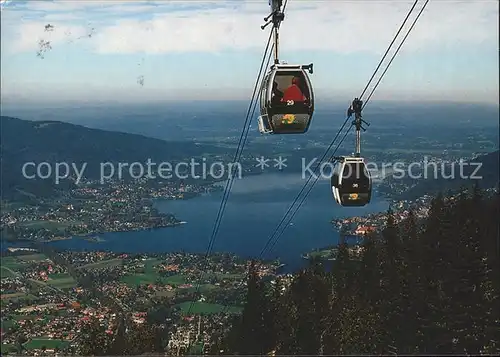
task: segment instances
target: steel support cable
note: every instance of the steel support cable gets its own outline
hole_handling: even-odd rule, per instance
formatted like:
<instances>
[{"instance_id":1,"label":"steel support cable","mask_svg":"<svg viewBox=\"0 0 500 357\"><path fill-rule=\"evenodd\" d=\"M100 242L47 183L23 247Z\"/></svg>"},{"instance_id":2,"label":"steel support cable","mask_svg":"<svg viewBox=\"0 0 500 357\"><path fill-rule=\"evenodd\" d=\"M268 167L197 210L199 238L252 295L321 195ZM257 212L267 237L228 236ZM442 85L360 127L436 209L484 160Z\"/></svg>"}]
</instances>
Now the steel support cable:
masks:
<instances>
[{"instance_id":1,"label":"steel support cable","mask_svg":"<svg viewBox=\"0 0 500 357\"><path fill-rule=\"evenodd\" d=\"M407 14L405 18L390 44L389 45L384 54L373 73L368 82L363 90L361 95L360 95L359 99L361 99L365 93L374 77L379 69L390 50L395 41L403 28L414 9L417 4L419 0L415 0L412 7L411 8Z\"/></svg>"},{"instance_id":2,"label":"steel support cable","mask_svg":"<svg viewBox=\"0 0 500 357\"><path fill-rule=\"evenodd\" d=\"M313 176L310 176L307 181L303 186L301 190L294 201L289 207L287 211L283 217L277 229L275 229L274 233L268 240L265 246L262 250L260 254L258 259L262 258L270 243L272 248L276 244L279 237L273 242L272 240L286 218L294 206L296 202L300 196L307 186ZM340 134L344 128L349 118L347 118L323 156L319 162L314 169L314 174L325 159L327 155L334 143L336 139ZM352 127L352 125L346 132L340 142L335 149L331 157L335 156L335 153L344 140L348 133ZM299 205L299 208L311 190L315 183L315 181L310 187L310 188ZM229 304L225 304L222 313L226 313L229 307ZM248 271L245 279L238 285L238 289L248 277ZM287 226L285 225L282 230L281 235L283 233ZM292 215L292 219L295 214L298 210L298 207ZM319 176L317 175L316 180L317 181Z\"/></svg>"},{"instance_id":3,"label":"steel support cable","mask_svg":"<svg viewBox=\"0 0 500 357\"><path fill-rule=\"evenodd\" d=\"M375 91L397 54L415 25L426 6L429 0L426 1L414 20L411 26L408 30L406 34L396 50L387 66L383 72L381 76L372 90L368 98L365 102L362 108L364 108ZM417 0L409 11L402 25L390 45L384 56L385 57L393 44L410 15L413 11L418 1ZM370 80L368 84L359 99L361 99L369 85L369 84L374 77L380 66L382 62L381 60ZM308 191L299 205L299 208L307 197L312 188L318 180L316 179L311 187ZM297 208L294 212L289 219L285 227L287 227L289 222L292 220L298 210ZM284 229L282 232L275 240L274 246L284 232ZM273 234L275 234L278 230L280 225L276 228ZM295 199L290 208L295 204L296 200ZM308 182L307 181L303 188L304 189ZM299 194L296 198L300 197L300 192ZM342 139L342 142L345 137Z\"/></svg>"},{"instance_id":4,"label":"steel support cable","mask_svg":"<svg viewBox=\"0 0 500 357\"><path fill-rule=\"evenodd\" d=\"M241 157L243 150L248 135L250 124L250 119L254 113L256 104L259 100L256 97L260 88L259 84L261 80L262 73L264 66L265 57L268 51L271 53L273 45L270 49L269 47L271 40L272 33L268 40L268 42L261 63L259 72L254 88L252 96L247 112L244 126L243 130L235 157L232 163L238 163ZM212 244L211 249L215 240L224 212L226 203L230 193L232 187L234 176L233 172L231 172L230 180L226 181L225 193L225 197L221 202L218 215L214 227L211 240ZM206 256L207 258L211 251L208 251ZM252 107L253 107L253 111L251 112Z\"/></svg>"},{"instance_id":5,"label":"steel support cable","mask_svg":"<svg viewBox=\"0 0 500 357\"><path fill-rule=\"evenodd\" d=\"M270 49L268 57L266 63L265 68L268 68L273 52L274 44L273 44ZM252 111L250 117L253 118L255 113L256 108L259 101L258 97L254 102L253 105ZM243 143L243 147L245 144L247 139L248 133L249 129L250 131L250 126L248 126L247 129L247 134ZM261 86L261 90L265 90L265 88L263 88L264 82L265 81L262 81Z\"/></svg>"},{"instance_id":6,"label":"steel support cable","mask_svg":"<svg viewBox=\"0 0 500 357\"><path fill-rule=\"evenodd\" d=\"M266 68L268 67L272 56L272 52L274 48L274 43L273 43L269 52L265 67ZM258 99L254 101L252 112L250 116L251 118L254 115L258 101ZM282 12L284 13L285 10L289 0L285 0L284 3ZM266 47L266 52L269 45L270 40L271 42L272 30L270 36L268 40L268 44ZM226 304L223 311L222 310L223 315L229 306ZM246 140L247 136L246 134L243 145L244 147ZM277 24L278 29L279 27L281 23ZM247 131L248 132L249 131L249 127L248 126ZM194 302L190 305L192 306ZM261 68L262 70L262 66L261 64ZM260 77L260 73L259 71L259 75ZM265 53L264 56L265 58ZM262 87L261 90L263 89Z\"/></svg>"},{"instance_id":7,"label":"steel support cable","mask_svg":"<svg viewBox=\"0 0 500 357\"><path fill-rule=\"evenodd\" d=\"M266 64L266 68L268 66L272 56L272 53L274 45L272 45L270 50L269 53ZM257 103L258 102L257 99L254 103L251 116L252 118L256 109ZM227 310L228 306L229 308L228 304L225 304L224 307L223 311L222 309L222 314L224 314ZM249 129L250 128L246 129L249 130ZM240 284L241 286L241 283Z\"/></svg>"},{"instance_id":8,"label":"steel support cable","mask_svg":"<svg viewBox=\"0 0 500 357\"><path fill-rule=\"evenodd\" d=\"M262 62L260 68L258 77L256 82L256 86L254 88L254 93L251 98L254 98L255 90L259 81L263 68L268 68L274 47L274 43L270 47L268 57L266 63L264 67L262 67ZM253 108L249 117L247 111L247 121L249 118L253 118L256 108L258 101L259 101L257 97L253 103ZM242 151L248 136L249 128L250 130L250 125L245 126L246 130L244 137L242 147ZM273 32L271 30L270 34L264 55L262 60L264 60L265 56L270 44ZM284 3L282 13L284 13L289 0L285 0ZM262 90L263 81L262 80L260 88ZM229 192L232 186L232 181L231 181L229 190ZM252 105L252 101L248 109L249 110ZM279 29L281 22L277 26ZM227 199L224 204L224 208L227 201ZM219 223L220 226L220 220ZM257 92L258 93L261 91ZM241 142L241 137L240 140ZM240 155L241 157L241 152ZM218 231L218 226L217 229Z\"/></svg>"},{"instance_id":9,"label":"steel support cable","mask_svg":"<svg viewBox=\"0 0 500 357\"><path fill-rule=\"evenodd\" d=\"M238 150L232 163L237 163L240 158L245 144L247 139L250 126L246 123L249 123L249 119L253 117L259 99L254 96L260 92L256 90L260 87L258 84L261 80L262 72L263 68L267 68L269 64L274 44L272 44L270 50L269 45L271 42L272 34L271 30L261 63L258 76L255 84L253 92L251 101L248 109L243 131L242 135L240 137L240 141L238 147L239 148L241 144L241 150L238 155ZM225 206L227 202L233 182L232 179L234 179L234 175L232 173L231 178L226 184L226 189L229 187L227 191L226 200L223 199L221 202L221 208L219 208L218 221L216 219L216 229L214 225L214 230L211 250L213 247L213 242L217 234L224 211ZM268 50L269 50L269 55L266 63L264 67L263 66L266 54ZM285 0L283 8L283 14L286 7L289 0ZM209 253L208 251L206 258L208 258ZM250 111L251 107L252 109L251 114ZM252 106L252 101L253 103L253 109Z\"/></svg>"},{"instance_id":10,"label":"steel support cable","mask_svg":"<svg viewBox=\"0 0 500 357\"><path fill-rule=\"evenodd\" d=\"M359 97L361 99L370 85L372 81L390 50L400 33L414 9L419 0L416 0L403 21L399 29L393 38L382 58L379 62L377 66L369 80L364 89ZM309 182L312 176L311 176L304 185L301 190L292 203L269 239L264 248L261 252L262 253L270 243L274 237L276 233L280 228L286 219L289 213L290 212ZM340 133L347 122L349 118L347 118L339 131L332 141L319 163L315 170L322 162L327 155L329 151L334 144L336 139Z\"/></svg>"},{"instance_id":11,"label":"steel support cable","mask_svg":"<svg viewBox=\"0 0 500 357\"><path fill-rule=\"evenodd\" d=\"M306 182L302 187L298 194L296 196L294 200L285 213L277 227L271 235L264 247L259 254L260 259L269 245L274 238L276 234L285 221L288 215L291 211L297 202L311 180L313 176L309 176ZM327 156L329 152L333 146L336 140L344 128L350 118L347 118L337 133L318 163L312 172L316 173L316 171L321 165Z\"/></svg>"},{"instance_id":12,"label":"steel support cable","mask_svg":"<svg viewBox=\"0 0 500 357\"><path fill-rule=\"evenodd\" d=\"M313 185L310 185L308 190L294 210L287 224L282 227L281 231L277 236L273 243L269 246L269 251L271 251L277 243L280 238L284 233L289 223L293 218L305 201L315 185L319 179L320 175L316 175L316 176L312 184ZM343 142L352 128L352 126L350 126L348 130L345 133L341 140L337 145L331 156L329 162L333 161L335 155L340 146Z\"/></svg>"},{"instance_id":13,"label":"steel support cable","mask_svg":"<svg viewBox=\"0 0 500 357\"><path fill-rule=\"evenodd\" d=\"M387 66L380 77L363 105L362 110L365 107L371 98L379 84L389 68L399 51L409 35L419 18L425 9L427 5L430 0L426 0L426 1L420 10L413 22L408 31L397 48L395 52L391 58Z\"/></svg>"},{"instance_id":14,"label":"steel support cable","mask_svg":"<svg viewBox=\"0 0 500 357\"><path fill-rule=\"evenodd\" d=\"M363 110L366 105L378 86L378 85L389 68L391 64L394 59L408 36L418 20L425 7L430 0L427 0L422 8L414 20L411 26L396 50L389 63L382 74L372 90L368 98L363 105ZM416 3L417 4L418 0L413 4L413 5L406 16L401 26L391 42L387 50L379 64L375 70L362 93L359 97L361 99L369 86L370 83L373 79L384 59L387 55L404 25L415 8ZM307 197L313 188L311 187L308 191L303 199L299 205L300 207ZM288 221L285 227L287 227L289 222L293 219L297 210L291 216ZM281 236L284 231L277 237L275 241L277 242ZM277 228L274 232L274 235L279 230L279 224ZM316 178L312 186L316 184L317 180ZM295 203L295 199L290 207L291 208ZM303 188L307 185L307 181L306 183ZM299 194L296 198L301 195ZM276 244L274 242L273 246Z\"/></svg>"},{"instance_id":15,"label":"steel support cable","mask_svg":"<svg viewBox=\"0 0 500 357\"><path fill-rule=\"evenodd\" d=\"M258 98L255 99L255 93L259 83L262 72L264 60L267 52L269 51L268 57L264 68L268 68L272 56L272 52L274 47L274 42L269 50L269 45L271 41L272 37L272 31L270 31L270 35L264 53L260 68L258 77L255 84L253 93L252 97L247 113L247 117L245 122L244 131L246 128L246 133L243 140L243 148L246 142L250 126L246 124L249 117L252 118L255 112L258 101ZM196 291L195 295L199 292L199 288L201 284L202 278L198 282ZM189 309L187 315L189 315L194 305L194 301L192 301ZM229 306L228 304L225 304L222 314L226 313ZM221 204L222 210L224 210L227 199L225 202L221 200ZM228 193L232 186L232 178L226 185L226 189L228 187L228 183L230 182ZM283 8L283 13L287 6L288 0L285 0ZM253 107L250 115L248 115L252 106L253 101ZM208 259L208 255L206 255L205 259ZM262 80L261 87L262 87L263 82ZM188 346L191 347L192 343ZM206 270L206 265L204 270ZM260 88L261 90L264 88ZM240 140L241 143L241 137ZM218 225L217 228L218 231Z\"/></svg>"},{"instance_id":16,"label":"steel support cable","mask_svg":"<svg viewBox=\"0 0 500 357\"><path fill-rule=\"evenodd\" d=\"M271 243L274 236L281 226L292 209L312 177L311 175L307 181L303 186L301 190L292 203L268 241L258 257L262 257L266 249ZM382 59L379 63L359 98L361 99L370 83L373 79L390 49L410 15L413 11L418 0L416 0L406 17L396 35L395 35ZM381 77L370 94L368 100L364 103L363 108L365 107L381 80L383 76L387 71L394 58L416 23L419 17L429 0L426 0L426 2L414 21L389 63L387 67L384 71ZM320 161L314 171L319 167L333 145L336 139L349 119L348 117L328 148ZM317 181L319 177L317 177L298 206L300 208ZM344 136L331 156L332 160L335 153L345 138L352 127L344 134ZM272 245L273 248L287 227L284 228ZM296 209L288 221L289 222L292 220L298 209ZM227 311L228 307L226 303L223 313Z\"/></svg>"},{"instance_id":17,"label":"steel support cable","mask_svg":"<svg viewBox=\"0 0 500 357\"><path fill-rule=\"evenodd\" d=\"M254 87L250 103L247 112L243 128L235 155L232 163L238 163L242 153L244 144L248 135L249 120L252 107L256 99L256 95L260 82L267 53L268 53L272 37L272 32L271 30L263 56L257 78ZM199 279L197 285L195 295L199 293L199 289L208 263L208 258L211 253L224 211L225 207L232 185L234 177L234 172L231 170L229 179L226 183L225 189L214 225L212 233L204 260L205 260L205 266ZM195 302L192 301L188 310L188 315L190 314Z\"/></svg>"},{"instance_id":18,"label":"steel support cable","mask_svg":"<svg viewBox=\"0 0 500 357\"><path fill-rule=\"evenodd\" d=\"M274 44L273 44L270 49L266 64L265 68L267 68L269 64L273 53L272 53L274 46ZM221 314L225 314L229 308L229 304L225 303L224 306L223 311L222 309ZM259 100L255 100L254 103L251 116L249 117L253 117L258 101ZM241 282L240 283L238 287L240 287L243 281L246 281L246 279ZM248 132L249 128L249 126L247 129ZM245 142L242 144L245 145ZM191 343L190 348L192 344L193 343ZM245 140L246 142L246 137Z\"/></svg>"}]
</instances>

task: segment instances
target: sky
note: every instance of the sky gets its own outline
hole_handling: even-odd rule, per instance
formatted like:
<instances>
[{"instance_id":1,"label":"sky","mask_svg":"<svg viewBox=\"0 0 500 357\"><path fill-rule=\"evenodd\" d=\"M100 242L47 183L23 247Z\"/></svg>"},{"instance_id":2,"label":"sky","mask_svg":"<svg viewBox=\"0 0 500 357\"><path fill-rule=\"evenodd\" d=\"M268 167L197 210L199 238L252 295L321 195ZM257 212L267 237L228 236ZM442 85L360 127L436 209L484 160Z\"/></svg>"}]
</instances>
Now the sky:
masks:
<instances>
[{"instance_id":1,"label":"sky","mask_svg":"<svg viewBox=\"0 0 500 357\"><path fill-rule=\"evenodd\" d=\"M13 0L2 1L1 22L1 103L85 101L140 102L185 99L250 99L271 26L262 31L260 27L270 10L267 0L169 1L102 1L80 0L74 1ZM373 96L373 100L436 100L499 103L498 0L430 0L427 6ZM323 0L289 0L280 32L280 60L293 64L314 63L314 73L310 76L317 99L338 102L350 101L362 91L414 1L398 0ZM425 1L420 0L398 40L386 59L386 64ZM51 49L39 57L40 42L50 42ZM384 64L372 84L376 81L384 68Z\"/></svg>"}]
</instances>

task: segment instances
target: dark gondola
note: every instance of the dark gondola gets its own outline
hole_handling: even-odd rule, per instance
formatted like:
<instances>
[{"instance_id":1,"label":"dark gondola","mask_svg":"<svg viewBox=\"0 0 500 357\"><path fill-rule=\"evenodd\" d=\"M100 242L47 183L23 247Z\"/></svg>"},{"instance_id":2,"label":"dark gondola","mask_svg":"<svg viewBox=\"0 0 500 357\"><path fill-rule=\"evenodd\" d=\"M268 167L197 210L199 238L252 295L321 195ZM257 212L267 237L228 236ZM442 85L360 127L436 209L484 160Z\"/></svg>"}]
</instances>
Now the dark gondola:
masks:
<instances>
[{"instance_id":1,"label":"dark gondola","mask_svg":"<svg viewBox=\"0 0 500 357\"><path fill-rule=\"evenodd\" d=\"M312 86L306 70L311 74L313 73L313 64L305 65L296 65L280 64L279 55L279 27L285 16L282 10L283 0L270 0L271 14L264 19L267 23L260 27L264 29L272 23L272 33L274 37L274 63L262 81L260 89L260 115L257 120L260 133L265 134L302 134L308 132L314 109L314 98Z\"/></svg>"},{"instance_id":2,"label":"dark gondola","mask_svg":"<svg viewBox=\"0 0 500 357\"><path fill-rule=\"evenodd\" d=\"M263 81L260 93L260 102L259 131L262 133L285 134L299 134L306 133L309 128L314 110L314 95L311 83L307 71L312 74L313 70L313 64L305 65L297 65L275 64L270 69Z\"/></svg>"},{"instance_id":3,"label":"dark gondola","mask_svg":"<svg viewBox=\"0 0 500 357\"><path fill-rule=\"evenodd\" d=\"M338 160L331 178L331 184L333 195L337 203L343 206L364 206L370 203L372 190L372 180L363 158L357 157L343 157Z\"/></svg>"}]
</instances>

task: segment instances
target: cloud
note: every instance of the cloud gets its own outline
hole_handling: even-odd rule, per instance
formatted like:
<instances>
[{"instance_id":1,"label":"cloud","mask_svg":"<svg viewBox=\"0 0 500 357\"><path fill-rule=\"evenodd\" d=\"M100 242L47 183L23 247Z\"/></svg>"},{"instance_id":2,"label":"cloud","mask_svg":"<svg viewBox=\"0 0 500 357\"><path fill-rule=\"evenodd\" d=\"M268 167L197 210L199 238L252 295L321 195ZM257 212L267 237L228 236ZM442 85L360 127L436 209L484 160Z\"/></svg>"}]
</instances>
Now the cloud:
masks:
<instances>
[{"instance_id":1,"label":"cloud","mask_svg":"<svg viewBox=\"0 0 500 357\"><path fill-rule=\"evenodd\" d=\"M15 26L16 30L12 38L15 52L35 50L39 39L44 36L43 27L47 21L52 21L57 28L51 36L54 46L65 41L61 32L84 35L88 22L96 27L96 34L88 43L95 53L138 53L155 54L177 52L219 52L230 49L234 50L263 49L268 36L268 31L261 31L260 26L269 11L266 1L232 1L200 2L191 1L131 2L103 1L31 1L18 6L15 11L2 13L8 22L8 26ZM363 51L379 54L384 50L398 29L413 1L307 1L289 0L286 10L286 18L281 29L280 45L282 50L320 50L348 53ZM445 1L431 0L404 46L405 52L444 47L489 44L497 46L498 41L498 2L489 0ZM416 11L408 22L407 29L423 4L423 0L416 7ZM21 15L21 21L14 20ZM30 16L38 18L26 19Z\"/></svg>"}]
</instances>

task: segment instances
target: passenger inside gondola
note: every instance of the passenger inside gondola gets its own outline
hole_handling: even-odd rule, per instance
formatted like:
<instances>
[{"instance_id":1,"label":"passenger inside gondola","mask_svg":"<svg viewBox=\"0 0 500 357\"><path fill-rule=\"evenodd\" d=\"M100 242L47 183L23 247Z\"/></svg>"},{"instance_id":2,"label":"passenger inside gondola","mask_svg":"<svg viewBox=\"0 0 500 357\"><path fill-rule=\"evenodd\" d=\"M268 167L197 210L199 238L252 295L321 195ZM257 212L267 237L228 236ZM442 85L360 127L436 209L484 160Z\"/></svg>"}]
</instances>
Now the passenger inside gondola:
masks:
<instances>
[{"instance_id":1,"label":"passenger inside gondola","mask_svg":"<svg viewBox=\"0 0 500 357\"><path fill-rule=\"evenodd\" d=\"M280 104L283 98L283 92L279 90L278 85L278 84L275 80L273 83L273 88L271 101L272 105Z\"/></svg>"},{"instance_id":2,"label":"passenger inside gondola","mask_svg":"<svg viewBox=\"0 0 500 357\"><path fill-rule=\"evenodd\" d=\"M303 92L300 87L300 78L298 77L293 77L292 80L292 84L285 90L282 101L285 102L290 101L299 102L303 102L307 99L306 98Z\"/></svg>"},{"instance_id":3,"label":"passenger inside gondola","mask_svg":"<svg viewBox=\"0 0 500 357\"><path fill-rule=\"evenodd\" d=\"M271 96L272 104L278 104L278 106L286 106L291 104L290 101L299 102L296 104L308 104L310 94L306 79L304 78L303 74L297 71L289 71L285 72L278 72L274 79L278 86L273 85L273 94L275 91L274 87L278 91L283 94L280 102L273 100L274 96Z\"/></svg>"}]
</instances>

